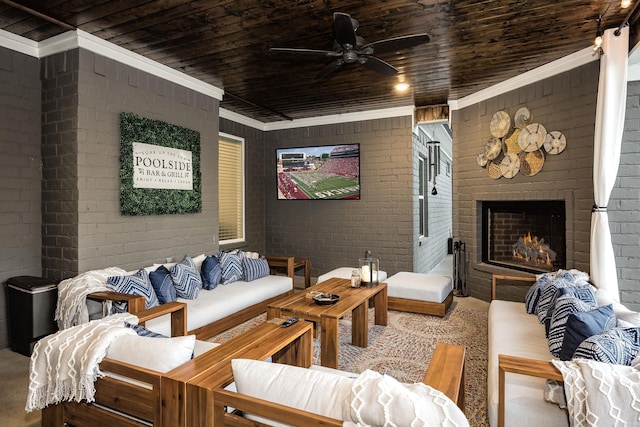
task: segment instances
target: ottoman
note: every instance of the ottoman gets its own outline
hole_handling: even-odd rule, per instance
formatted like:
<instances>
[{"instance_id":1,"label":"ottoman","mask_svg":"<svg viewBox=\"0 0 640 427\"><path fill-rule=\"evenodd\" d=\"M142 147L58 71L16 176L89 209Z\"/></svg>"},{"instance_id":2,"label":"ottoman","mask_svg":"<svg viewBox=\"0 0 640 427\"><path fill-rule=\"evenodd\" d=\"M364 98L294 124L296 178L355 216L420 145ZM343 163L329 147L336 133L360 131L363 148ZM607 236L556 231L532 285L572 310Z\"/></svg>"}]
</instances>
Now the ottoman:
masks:
<instances>
[{"instance_id":1,"label":"ottoman","mask_svg":"<svg viewBox=\"0 0 640 427\"><path fill-rule=\"evenodd\" d=\"M386 279L388 295L388 309L402 311L433 315L443 317L446 313L453 300L453 293L452 278L447 276L406 272L400 272Z\"/></svg>"},{"instance_id":2,"label":"ottoman","mask_svg":"<svg viewBox=\"0 0 640 427\"><path fill-rule=\"evenodd\" d=\"M316 283L320 283L334 277L344 279L351 279L351 275L353 270L358 270L358 267L340 267L319 276ZM378 273L378 282L384 282L387 278L387 273L379 270Z\"/></svg>"}]
</instances>

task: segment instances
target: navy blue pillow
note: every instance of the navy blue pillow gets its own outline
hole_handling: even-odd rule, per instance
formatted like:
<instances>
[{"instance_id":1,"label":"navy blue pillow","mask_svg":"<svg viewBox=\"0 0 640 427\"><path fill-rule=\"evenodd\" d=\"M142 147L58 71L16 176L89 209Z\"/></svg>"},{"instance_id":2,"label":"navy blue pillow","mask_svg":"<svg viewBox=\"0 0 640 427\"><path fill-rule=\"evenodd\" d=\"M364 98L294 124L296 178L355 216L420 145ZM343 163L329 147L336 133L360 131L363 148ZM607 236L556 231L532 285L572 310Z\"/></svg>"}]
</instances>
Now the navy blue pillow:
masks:
<instances>
[{"instance_id":1,"label":"navy blue pillow","mask_svg":"<svg viewBox=\"0 0 640 427\"><path fill-rule=\"evenodd\" d=\"M177 300L177 293L169 270L163 265L162 265L154 271L149 273L149 277L152 285L161 304L172 302Z\"/></svg>"},{"instance_id":2,"label":"navy blue pillow","mask_svg":"<svg viewBox=\"0 0 640 427\"><path fill-rule=\"evenodd\" d=\"M222 273L221 266L219 261L216 257L212 256L207 256L203 262L201 267L201 271L203 284L203 288L207 290L211 290L216 288L222 279Z\"/></svg>"},{"instance_id":3,"label":"navy blue pillow","mask_svg":"<svg viewBox=\"0 0 640 427\"><path fill-rule=\"evenodd\" d=\"M588 283L583 285L570 285L556 290L547 310L547 313L544 320L545 328L545 332L548 338L551 321L557 300L562 296L568 295L579 299L584 302L588 303L592 308L596 308L597 306L596 298L591 286Z\"/></svg>"},{"instance_id":4,"label":"navy blue pillow","mask_svg":"<svg viewBox=\"0 0 640 427\"><path fill-rule=\"evenodd\" d=\"M625 365L630 365L637 355L640 350L640 328L614 328L610 330L587 338L579 345L574 354L573 358L582 358L594 360L606 363Z\"/></svg>"},{"instance_id":5,"label":"navy blue pillow","mask_svg":"<svg viewBox=\"0 0 640 427\"><path fill-rule=\"evenodd\" d=\"M569 315L566 322L563 341L559 356L562 361L571 360L577 348L585 339L597 334L610 330L616 326L616 319L611 303L586 312L577 312Z\"/></svg>"}]
</instances>

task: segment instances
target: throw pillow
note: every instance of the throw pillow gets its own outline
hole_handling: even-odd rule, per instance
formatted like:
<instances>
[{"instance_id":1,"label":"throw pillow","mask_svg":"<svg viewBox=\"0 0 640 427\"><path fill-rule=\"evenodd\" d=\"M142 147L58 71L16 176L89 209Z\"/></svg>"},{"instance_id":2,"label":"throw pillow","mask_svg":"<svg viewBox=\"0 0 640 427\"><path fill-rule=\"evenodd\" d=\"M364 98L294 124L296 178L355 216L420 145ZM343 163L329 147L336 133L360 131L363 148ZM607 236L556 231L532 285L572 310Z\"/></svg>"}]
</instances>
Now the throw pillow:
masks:
<instances>
[{"instance_id":1,"label":"throw pillow","mask_svg":"<svg viewBox=\"0 0 640 427\"><path fill-rule=\"evenodd\" d=\"M567 319L565 330L559 357L564 361L571 360L575 351L582 341L591 336L610 330L616 326L616 318L611 304L585 312L577 312L570 315Z\"/></svg>"},{"instance_id":2,"label":"throw pillow","mask_svg":"<svg viewBox=\"0 0 640 427\"><path fill-rule=\"evenodd\" d=\"M267 260L264 258L260 258L256 259L243 257L242 262L243 271L244 275L244 280L248 282L264 277L269 276L269 266Z\"/></svg>"},{"instance_id":3,"label":"throw pillow","mask_svg":"<svg viewBox=\"0 0 640 427\"><path fill-rule=\"evenodd\" d=\"M557 289L551 302L549 305L544 321L545 327L545 332L548 337L549 333L550 323L554 312L557 299L561 296L565 295L569 295L588 303L594 308L597 306L596 297L591 285L587 284L580 285L571 285Z\"/></svg>"},{"instance_id":4,"label":"throw pillow","mask_svg":"<svg viewBox=\"0 0 640 427\"><path fill-rule=\"evenodd\" d=\"M220 263L217 257L211 256L207 256L203 262L201 269L203 285L203 289L210 290L215 289L221 281L222 276L222 272Z\"/></svg>"},{"instance_id":5,"label":"throw pillow","mask_svg":"<svg viewBox=\"0 0 640 427\"><path fill-rule=\"evenodd\" d=\"M135 335L123 335L113 339L108 349L106 356L110 358L160 372L167 372L177 367L190 360L194 351L195 343L195 335L167 338L148 337Z\"/></svg>"},{"instance_id":6,"label":"throw pillow","mask_svg":"<svg viewBox=\"0 0 640 427\"><path fill-rule=\"evenodd\" d=\"M610 330L587 338L579 345L574 354L573 358L581 358L590 359L606 363L610 363L624 365L630 365L636 357L640 351L640 328L614 328Z\"/></svg>"},{"instance_id":7,"label":"throw pillow","mask_svg":"<svg viewBox=\"0 0 640 427\"><path fill-rule=\"evenodd\" d=\"M529 289L525 297L525 302L526 310L528 314L537 314L538 306L539 301L542 289L547 282L543 280L537 280Z\"/></svg>"},{"instance_id":8,"label":"throw pillow","mask_svg":"<svg viewBox=\"0 0 640 427\"><path fill-rule=\"evenodd\" d=\"M555 294L558 289L573 285L573 278L569 273L559 275L552 281L545 284L542 290L538 306L538 318L540 323L544 323L548 310L555 296Z\"/></svg>"},{"instance_id":9,"label":"throw pillow","mask_svg":"<svg viewBox=\"0 0 640 427\"><path fill-rule=\"evenodd\" d=\"M177 299L177 295L170 272L164 265L160 265L157 269L149 273L149 278L158 298L160 304L176 301Z\"/></svg>"},{"instance_id":10,"label":"throw pillow","mask_svg":"<svg viewBox=\"0 0 640 427\"><path fill-rule=\"evenodd\" d=\"M232 253L221 251L218 254L218 258L221 264L222 284L225 285L241 280L243 276L242 266L241 253Z\"/></svg>"},{"instance_id":11,"label":"throw pillow","mask_svg":"<svg viewBox=\"0 0 640 427\"><path fill-rule=\"evenodd\" d=\"M202 279L199 271L190 257L185 255L182 261L171 268L170 273L178 296L187 299L195 299L202 287Z\"/></svg>"},{"instance_id":12,"label":"throw pillow","mask_svg":"<svg viewBox=\"0 0 640 427\"><path fill-rule=\"evenodd\" d=\"M133 275L119 276L109 276L107 279L107 288L112 291L142 296L145 296L145 308L151 308L159 305L159 301L149 279L148 273L143 269L141 269ZM127 312L127 303L122 303L114 302L113 307L115 312Z\"/></svg>"},{"instance_id":13,"label":"throw pillow","mask_svg":"<svg viewBox=\"0 0 640 427\"><path fill-rule=\"evenodd\" d=\"M137 324L133 324L125 321L125 327L129 328L135 331L138 336L152 337L163 338L170 338L162 334L158 333L157 333L148 329L143 326Z\"/></svg>"},{"instance_id":14,"label":"throw pillow","mask_svg":"<svg viewBox=\"0 0 640 427\"><path fill-rule=\"evenodd\" d=\"M586 312L596 307L570 295L565 295L558 298L554 312L550 323L550 327L548 337L548 342L549 350L554 357L559 357L563 342L566 324L568 317L572 314L578 312Z\"/></svg>"}]
</instances>

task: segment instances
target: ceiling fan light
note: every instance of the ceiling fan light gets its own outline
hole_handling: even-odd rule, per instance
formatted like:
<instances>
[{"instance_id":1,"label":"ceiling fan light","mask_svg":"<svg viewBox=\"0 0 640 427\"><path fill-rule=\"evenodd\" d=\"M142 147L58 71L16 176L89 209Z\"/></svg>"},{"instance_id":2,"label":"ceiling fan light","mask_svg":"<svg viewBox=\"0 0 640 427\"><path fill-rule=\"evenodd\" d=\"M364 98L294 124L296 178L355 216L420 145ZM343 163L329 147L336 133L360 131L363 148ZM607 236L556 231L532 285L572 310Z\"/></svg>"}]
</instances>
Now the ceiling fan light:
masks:
<instances>
[{"instance_id":1,"label":"ceiling fan light","mask_svg":"<svg viewBox=\"0 0 640 427\"><path fill-rule=\"evenodd\" d=\"M621 8L628 8L631 4L631 0L621 0Z\"/></svg>"}]
</instances>

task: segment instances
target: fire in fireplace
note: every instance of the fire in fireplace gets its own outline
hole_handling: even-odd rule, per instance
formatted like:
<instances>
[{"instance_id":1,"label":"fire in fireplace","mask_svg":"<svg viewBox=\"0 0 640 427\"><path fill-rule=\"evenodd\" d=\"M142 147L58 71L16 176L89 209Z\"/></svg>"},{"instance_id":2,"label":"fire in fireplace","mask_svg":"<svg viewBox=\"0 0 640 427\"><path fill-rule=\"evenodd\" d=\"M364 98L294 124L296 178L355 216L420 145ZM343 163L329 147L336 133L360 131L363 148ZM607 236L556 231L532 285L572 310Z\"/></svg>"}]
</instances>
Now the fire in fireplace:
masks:
<instances>
[{"instance_id":1,"label":"fire in fireplace","mask_svg":"<svg viewBox=\"0 0 640 427\"><path fill-rule=\"evenodd\" d=\"M546 200L542 201L482 201L482 261L486 263L519 270L537 273L557 270L565 267L565 250L566 246L565 235L565 201Z\"/></svg>"}]
</instances>

